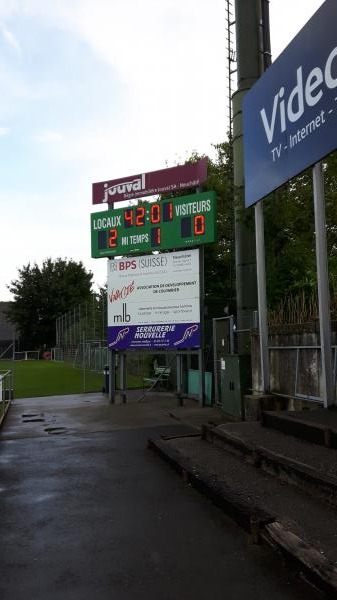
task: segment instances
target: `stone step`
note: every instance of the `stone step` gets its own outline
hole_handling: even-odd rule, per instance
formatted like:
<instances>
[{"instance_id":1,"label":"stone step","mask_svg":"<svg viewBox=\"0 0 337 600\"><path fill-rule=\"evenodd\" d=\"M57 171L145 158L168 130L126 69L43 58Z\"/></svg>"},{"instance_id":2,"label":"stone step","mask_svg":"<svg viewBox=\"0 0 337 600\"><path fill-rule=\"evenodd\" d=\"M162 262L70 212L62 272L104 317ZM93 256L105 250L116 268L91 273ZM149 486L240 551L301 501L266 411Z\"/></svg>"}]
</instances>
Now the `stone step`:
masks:
<instances>
[{"instance_id":1,"label":"stone step","mask_svg":"<svg viewBox=\"0 0 337 600\"><path fill-rule=\"evenodd\" d=\"M272 428L292 436L320 445L337 449L337 413L336 409L317 409L308 411L263 411L261 415L261 422L264 426Z\"/></svg>"},{"instance_id":2,"label":"stone step","mask_svg":"<svg viewBox=\"0 0 337 600\"><path fill-rule=\"evenodd\" d=\"M246 423L233 423L212 427L205 424L202 434L204 438L234 454L242 456L250 463L286 483L297 487L306 493L326 502L337 508L337 455L335 450L319 447L302 440L292 439L277 431L271 431L264 428L258 423Z\"/></svg>"},{"instance_id":3,"label":"stone step","mask_svg":"<svg viewBox=\"0 0 337 600\"><path fill-rule=\"evenodd\" d=\"M194 435L169 439L149 440L149 447L163 458L190 484L206 495L220 508L240 525L249 532L251 543L262 541L292 557L300 570L310 582L333 597L337 597L336 541L337 537L337 511L325 505L320 500L305 495L296 488L287 485L242 459L242 456L236 456Z\"/></svg>"},{"instance_id":4,"label":"stone step","mask_svg":"<svg viewBox=\"0 0 337 600\"><path fill-rule=\"evenodd\" d=\"M337 597L336 541L337 537L337 512L316 499L305 495L296 488L284 485L284 483L229 452L194 435L169 439L149 440L149 447L167 461L176 471L182 475L184 480L206 495L223 511L249 532L251 543L264 542L292 558L305 578L331 597Z\"/></svg>"}]
</instances>

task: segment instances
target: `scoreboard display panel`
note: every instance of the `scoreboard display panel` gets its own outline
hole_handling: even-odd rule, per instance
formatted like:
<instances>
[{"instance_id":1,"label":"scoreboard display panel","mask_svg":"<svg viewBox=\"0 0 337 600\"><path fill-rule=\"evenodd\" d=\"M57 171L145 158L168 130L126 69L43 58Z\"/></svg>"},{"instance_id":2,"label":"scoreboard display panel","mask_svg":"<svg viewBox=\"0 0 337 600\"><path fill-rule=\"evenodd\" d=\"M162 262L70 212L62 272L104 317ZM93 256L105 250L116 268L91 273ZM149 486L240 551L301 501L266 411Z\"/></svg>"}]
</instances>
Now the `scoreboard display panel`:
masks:
<instances>
[{"instance_id":1,"label":"scoreboard display panel","mask_svg":"<svg viewBox=\"0 0 337 600\"><path fill-rule=\"evenodd\" d=\"M91 213L91 241L92 257L97 258L113 256L118 256L151 251L186 247L215 242L216 238L216 192L205 192L156 202L142 202L137 205L95 213Z\"/></svg>"}]
</instances>

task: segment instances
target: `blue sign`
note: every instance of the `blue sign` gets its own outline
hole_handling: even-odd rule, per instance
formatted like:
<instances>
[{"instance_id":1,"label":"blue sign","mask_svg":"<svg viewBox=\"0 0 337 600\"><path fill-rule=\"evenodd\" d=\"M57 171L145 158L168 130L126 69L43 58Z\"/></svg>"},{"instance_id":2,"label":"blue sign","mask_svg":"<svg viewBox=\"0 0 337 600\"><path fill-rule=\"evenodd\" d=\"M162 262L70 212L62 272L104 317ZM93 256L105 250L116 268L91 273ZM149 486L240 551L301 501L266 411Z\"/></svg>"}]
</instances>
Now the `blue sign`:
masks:
<instances>
[{"instance_id":1,"label":"blue sign","mask_svg":"<svg viewBox=\"0 0 337 600\"><path fill-rule=\"evenodd\" d=\"M255 203L307 168L337 149L337 0L327 0L323 4L275 62L262 76L246 95L243 102L245 183L245 203L247 207Z\"/></svg>"}]
</instances>

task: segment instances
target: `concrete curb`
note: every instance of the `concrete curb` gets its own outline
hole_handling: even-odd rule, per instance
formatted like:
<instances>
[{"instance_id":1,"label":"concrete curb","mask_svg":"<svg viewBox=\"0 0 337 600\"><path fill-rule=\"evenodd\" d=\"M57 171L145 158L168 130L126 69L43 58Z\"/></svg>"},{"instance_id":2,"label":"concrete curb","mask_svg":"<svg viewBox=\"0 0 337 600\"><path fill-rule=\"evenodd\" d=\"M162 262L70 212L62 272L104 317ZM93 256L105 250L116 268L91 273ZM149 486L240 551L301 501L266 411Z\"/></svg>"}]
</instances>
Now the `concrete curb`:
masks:
<instances>
[{"instance_id":1,"label":"concrete curb","mask_svg":"<svg viewBox=\"0 0 337 600\"><path fill-rule=\"evenodd\" d=\"M337 507L337 478L319 473L315 468L303 463L276 453L270 450L247 441L235 435L213 427L205 425L202 430L202 438L234 453L245 456L248 461L261 468L266 472L288 483L296 486L313 496L319 497L333 506Z\"/></svg>"},{"instance_id":2,"label":"concrete curb","mask_svg":"<svg viewBox=\"0 0 337 600\"><path fill-rule=\"evenodd\" d=\"M249 533L255 535L257 528L274 521L274 516L259 507L254 505L250 502L246 502L230 488L224 484L220 484L205 471L195 467L192 461L185 457L177 450L167 445L164 439L156 440L148 439L148 448L154 451L162 458L189 483L208 497L227 514Z\"/></svg>"},{"instance_id":3,"label":"concrete curb","mask_svg":"<svg viewBox=\"0 0 337 600\"><path fill-rule=\"evenodd\" d=\"M317 588L329 597L337 598L337 568L314 548L305 543L302 539L286 529L276 521L276 517L270 514L261 507L246 502L232 489L224 483L220 484L205 471L194 465L193 461L184 456L176 449L168 446L164 439L148 439L148 448L152 450L163 459L190 484L205 495L225 513L250 534L252 543L262 542L274 549L279 551L294 563L299 570L303 573L310 584Z\"/></svg>"}]
</instances>

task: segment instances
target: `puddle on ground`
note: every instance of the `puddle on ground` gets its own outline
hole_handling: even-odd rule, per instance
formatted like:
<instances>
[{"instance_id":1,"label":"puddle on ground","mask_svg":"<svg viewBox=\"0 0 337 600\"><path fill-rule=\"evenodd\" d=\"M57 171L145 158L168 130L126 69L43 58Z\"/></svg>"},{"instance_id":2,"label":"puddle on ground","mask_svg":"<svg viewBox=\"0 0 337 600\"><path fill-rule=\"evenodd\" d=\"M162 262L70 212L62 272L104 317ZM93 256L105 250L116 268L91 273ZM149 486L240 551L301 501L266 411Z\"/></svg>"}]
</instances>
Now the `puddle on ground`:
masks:
<instances>
[{"instance_id":1,"label":"puddle on ground","mask_svg":"<svg viewBox=\"0 0 337 600\"><path fill-rule=\"evenodd\" d=\"M40 417L44 417L44 413L24 413L23 415L22 413L22 418L29 418Z\"/></svg>"},{"instance_id":2,"label":"puddle on ground","mask_svg":"<svg viewBox=\"0 0 337 600\"><path fill-rule=\"evenodd\" d=\"M33 496L31 499L32 501L37 503L47 501L45 500L49 500L55 496L55 494L51 493L44 493L46 494L41 494L37 496Z\"/></svg>"},{"instance_id":3,"label":"puddle on ground","mask_svg":"<svg viewBox=\"0 0 337 600\"><path fill-rule=\"evenodd\" d=\"M67 432L67 429L64 427L48 427L44 429L49 434L53 434L55 435L65 433Z\"/></svg>"},{"instance_id":4,"label":"puddle on ground","mask_svg":"<svg viewBox=\"0 0 337 600\"><path fill-rule=\"evenodd\" d=\"M26 413L22 414L22 419L23 423L40 422L44 422L45 420L44 413Z\"/></svg>"}]
</instances>

